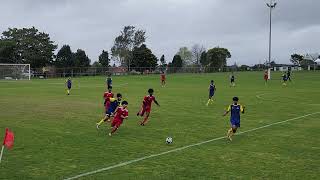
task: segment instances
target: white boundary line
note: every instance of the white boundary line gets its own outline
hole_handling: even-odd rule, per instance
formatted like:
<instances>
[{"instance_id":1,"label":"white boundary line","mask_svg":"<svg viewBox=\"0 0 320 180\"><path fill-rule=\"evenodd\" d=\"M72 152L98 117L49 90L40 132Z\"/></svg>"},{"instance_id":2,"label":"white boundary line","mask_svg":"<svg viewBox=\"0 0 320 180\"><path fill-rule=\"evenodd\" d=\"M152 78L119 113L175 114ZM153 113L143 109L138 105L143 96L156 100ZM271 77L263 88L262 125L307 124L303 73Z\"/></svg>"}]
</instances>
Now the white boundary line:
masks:
<instances>
[{"instance_id":1,"label":"white boundary line","mask_svg":"<svg viewBox=\"0 0 320 180\"><path fill-rule=\"evenodd\" d=\"M68 178L64 179L65 180L70 180L80 178L86 176L92 175L97 173L105 171L119 167L125 166L133 163L160 156L165 155L170 153L179 151L196 146L198 146L226 138L226 136L221 136L223 137L220 137L201 142L185 146L167 151L157 154L151 154L153 155L146 156L128 161L124 162L114 165L103 168L88 172L84 173ZM316 112L312 113L297 117L273 123L259 127L244 131L237 134L238 135L250 132L269 127L275 125L280 124L299 119L317 114L319 114L320 112Z\"/></svg>"}]
</instances>

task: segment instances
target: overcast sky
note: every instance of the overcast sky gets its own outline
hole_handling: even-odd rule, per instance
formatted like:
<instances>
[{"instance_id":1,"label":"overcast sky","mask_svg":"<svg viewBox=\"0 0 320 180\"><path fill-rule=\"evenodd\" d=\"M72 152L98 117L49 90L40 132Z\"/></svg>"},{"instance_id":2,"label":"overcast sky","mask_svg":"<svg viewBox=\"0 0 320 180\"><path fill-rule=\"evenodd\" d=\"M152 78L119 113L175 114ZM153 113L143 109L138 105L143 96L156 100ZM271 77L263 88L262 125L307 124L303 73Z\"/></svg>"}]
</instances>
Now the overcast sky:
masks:
<instances>
[{"instance_id":1,"label":"overcast sky","mask_svg":"<svg viewBox=\"0 0 320 180\"><path fill-rule=\"evenodd\" d=\"M190 47L196 43L204 46L208 49L217 46L228 48L233 56L227 64L246 64L250 65L264 61L268 56L268 9L265 4L266 0L0 0L0 32L4 31L9 27L29 27L34 26L40 30L50 34L51 39L60 47L64 44L69 44L74 52L79 48L84 49L92 61L96 61L103 48L110 51L114 39L125 25L133 25L147 31L147 46L159 57L164 54L167 61L171 61L174 54L178 51L179 47L185 46ZM320 0L277 0L278 4L273 13L273 58L279 63L288 63L290 55L295 52L300 53L320 52Z\"/></svg>"}]
</instances>

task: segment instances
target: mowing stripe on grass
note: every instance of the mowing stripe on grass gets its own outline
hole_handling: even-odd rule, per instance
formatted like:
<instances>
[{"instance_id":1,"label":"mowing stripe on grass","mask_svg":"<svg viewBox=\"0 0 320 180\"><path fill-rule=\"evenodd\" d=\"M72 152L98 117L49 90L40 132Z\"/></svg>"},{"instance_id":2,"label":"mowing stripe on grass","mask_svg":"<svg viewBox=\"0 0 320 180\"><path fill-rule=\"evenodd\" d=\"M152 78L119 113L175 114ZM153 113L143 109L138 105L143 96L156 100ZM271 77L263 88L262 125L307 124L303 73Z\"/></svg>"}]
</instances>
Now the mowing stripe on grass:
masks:
<instances>
[{"instance_id":1,"label":"mowing stripe on grass","mask_svg":"<svg viewBox=\"0 0 320 180\"><path fill-rule=\"evenodd\" d=\"M196 146L198 146L226 138L226 136L221 136L223 137L219 137L205 141L189 145L174 149L157 154L155 154L139 158L128 161L111 166L110 166L92 171L85 173L80 174L69 178L64 179L66 180L70 180L80 178L85 176L92 175L97 173L124 166L147 159L160 156L174 152L180 151L182 150ZM320 112L314 112L316 113L312 113L297 117L289 119L282 121L280 121L266 125L248 130L241 132L238 133L237 136L238 135L250 132L269 127L275 125L284 123L295 120L300 119L317 114L319 114Z\"/></svg>"}]
</instances>

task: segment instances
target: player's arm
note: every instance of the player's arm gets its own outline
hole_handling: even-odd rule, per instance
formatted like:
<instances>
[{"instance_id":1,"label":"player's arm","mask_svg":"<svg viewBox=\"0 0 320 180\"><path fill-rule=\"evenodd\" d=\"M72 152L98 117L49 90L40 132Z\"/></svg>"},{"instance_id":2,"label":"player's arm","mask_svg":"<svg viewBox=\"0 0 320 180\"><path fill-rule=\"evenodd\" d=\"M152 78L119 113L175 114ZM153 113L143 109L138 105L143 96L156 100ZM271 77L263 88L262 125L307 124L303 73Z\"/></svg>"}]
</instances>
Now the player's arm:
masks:
<instances>
[{"instance_id":1,"label":"player's arm","mask_svg":"<svg viewBox=\"0 0 320 180\"><path fill-rule=\"evenodd\" d=\"M160 105L155 99L154 101L157 106L161 106Z\"/></svg>"},{"instance_id":2,"label":"player's arm","mask_svg":"<svg viewBox=\"0 0 320 180\"><path fill-rule=\"evenodd\" d=\"M240 112L244 114L245 112L245 106L240 105Z\"/></svg>"},{"instance_id":3,"label":"player's arm","mask_svg":"<svg viewBox=\"0 0 320 180\"><path fill-rule=\"evenodd\" d=\"M231 107L230 104L223 115L224 116L225 116L230 112L231 108Z\"/></svg>"}]
</instances>

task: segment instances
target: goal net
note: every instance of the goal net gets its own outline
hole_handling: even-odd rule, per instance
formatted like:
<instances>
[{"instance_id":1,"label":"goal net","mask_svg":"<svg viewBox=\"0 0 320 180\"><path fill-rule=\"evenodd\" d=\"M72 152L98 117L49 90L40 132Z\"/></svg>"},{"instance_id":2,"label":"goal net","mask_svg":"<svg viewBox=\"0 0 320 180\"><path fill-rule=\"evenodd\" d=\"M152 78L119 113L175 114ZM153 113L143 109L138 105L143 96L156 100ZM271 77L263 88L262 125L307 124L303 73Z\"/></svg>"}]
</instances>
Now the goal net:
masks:
<instances>
[{"instance_id":1,"label":"goal net","mask_svg":"<svg viewBox=\"0 0 320 180\"><path fill-rule=\"evenodd\" d=\"M0 80L30 80L31 77L30 64L1 64L0 62Z\"/></svg>"}]
</instances>

